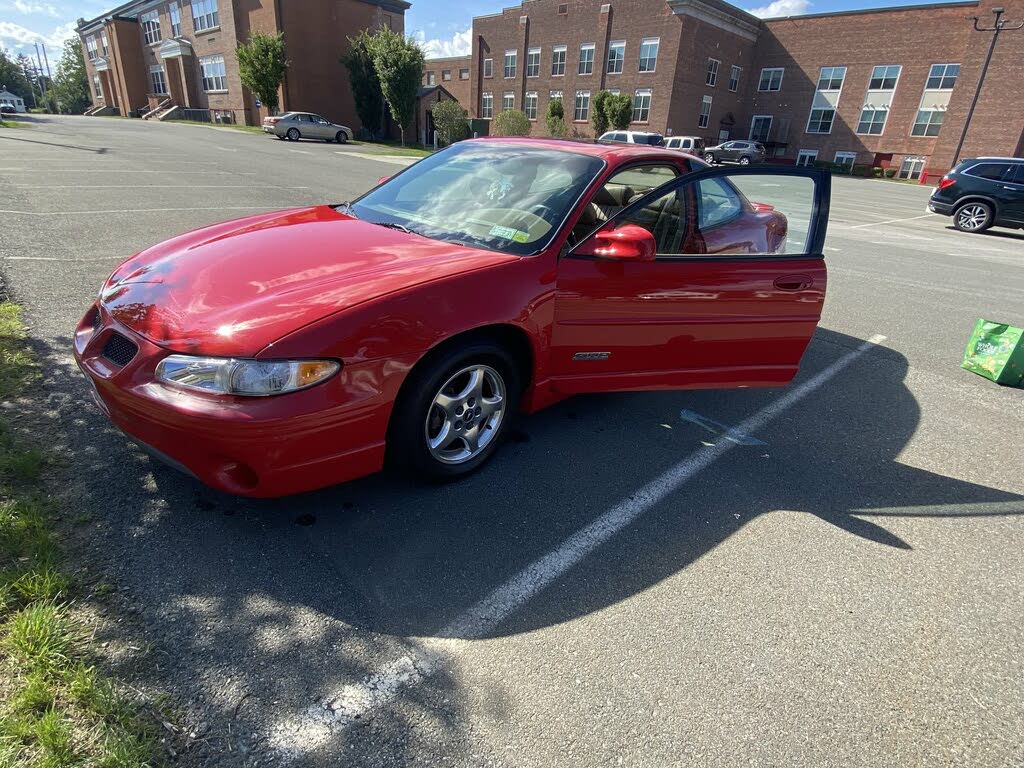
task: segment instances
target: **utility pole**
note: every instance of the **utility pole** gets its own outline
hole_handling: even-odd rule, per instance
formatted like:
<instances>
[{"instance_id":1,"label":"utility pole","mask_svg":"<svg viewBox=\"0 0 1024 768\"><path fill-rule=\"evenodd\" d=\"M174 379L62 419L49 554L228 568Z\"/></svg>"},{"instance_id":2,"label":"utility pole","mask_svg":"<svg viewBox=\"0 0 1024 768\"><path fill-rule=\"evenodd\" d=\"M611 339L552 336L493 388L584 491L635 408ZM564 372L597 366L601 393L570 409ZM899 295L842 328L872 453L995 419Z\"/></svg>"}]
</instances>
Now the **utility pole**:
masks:
<instances>
[{"instance_id":1,"label":"utility pole","mask_svg":"<svg viewBox=\"0 0 1024 768\"><path fill-rule=\"evenodd\" d=\"M39 42L34 43L36 52L38 69L37 70L40 80L45 77L45 74L42 65L42 61L39 49ZM46 83L44 80L40 85L40 90L44 98L49 104L49 99L46 99L47 89L43 87ZM48 84L52 87L52 83Z\"/></svg>"},{"instance_id":2,"label":"utility pole","mask_svg":"<svg viewBox=\"0 0 1024 768\"><path fill-rule=\"evenodd\" d=\"M51 93L52 95L53 78L51 73L45 48L45 43L40 43L43 54L43 59L45 63L48 77L51 87ZM54 99L54 105L58 113L60 112L60 105L57 99Z\"/></svg>"},{"instance_id":3,"label":"utility pole","mask_svg":"<svg viewBox=\"0 0 1024 768\"><path fill-rule=\"evenodd\" d=\"M960 154L975 110L993 54L999 34L1005 30L1010 31L1024 29L1024 21L1012 25L1001 18L1005 11L1004 7L995 7L992 12L996 16L992 27L979 27L979 16L967 17L973 21L975 31L993 32L992 37L969 110L966 117L952 161L952 166L956 166L960 158Z\"/></svg>"}]
</instances>

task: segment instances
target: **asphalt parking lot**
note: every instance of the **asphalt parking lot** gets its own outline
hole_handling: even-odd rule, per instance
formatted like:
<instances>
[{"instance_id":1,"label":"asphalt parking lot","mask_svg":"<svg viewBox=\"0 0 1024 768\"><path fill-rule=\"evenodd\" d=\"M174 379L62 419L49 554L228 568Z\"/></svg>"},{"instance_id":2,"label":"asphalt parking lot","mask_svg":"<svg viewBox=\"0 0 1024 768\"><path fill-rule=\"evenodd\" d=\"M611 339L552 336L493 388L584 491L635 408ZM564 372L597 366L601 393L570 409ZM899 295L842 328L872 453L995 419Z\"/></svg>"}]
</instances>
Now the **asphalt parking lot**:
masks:
<instances>
[{"instance_id":1,"label":"asphalt parking lot","mask_svg":"<svg viewBox=\"0 0 1024 768\"><path fill-rule=\"evenodd\" d=\"M352 198L406 161L367 156L356 146L284 142L231 130L97 118L62 118L0 135L0 274L26 314L48 369L40 429L66 461L62 492L89 522L81 543L117 583L130 617L123 626L153 662L134 680L139 687L171 691L200 734L181 762L192 765L690 766L705 765L1007 766L1024 764L1024 473L1024 390L999 387L958 367L976 318L1024 322L1024 232L964 235L924 209L930 188L860 179L835 178L826 256L830 280L824 315L795 384L788 389L580 396L521 421L514 438L484 471L453 486L420 486L384 474L303 496L263 503L227 498L149 460L100 416L70 355L71 333L104 278L123 257L176 233L251 212Z\"/></svg>"}]
</instances>

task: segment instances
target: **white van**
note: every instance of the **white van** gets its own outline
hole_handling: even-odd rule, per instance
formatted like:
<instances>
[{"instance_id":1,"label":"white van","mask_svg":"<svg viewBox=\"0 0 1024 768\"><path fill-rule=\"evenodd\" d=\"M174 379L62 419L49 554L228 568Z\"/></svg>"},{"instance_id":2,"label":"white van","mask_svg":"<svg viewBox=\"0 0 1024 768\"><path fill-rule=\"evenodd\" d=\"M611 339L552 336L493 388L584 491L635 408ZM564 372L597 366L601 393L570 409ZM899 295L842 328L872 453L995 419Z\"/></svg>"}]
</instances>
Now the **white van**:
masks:
<instances>
[{"instance_id":1,"label":"white van","mask_svg":"<svg viewBox=\"0 0 1024 768\"><path fill-rule=\"evenodd\" d=\"M702 138L694 136L674 136L666 138L664 144L666 148L678 150L690 154L700 156L704 150L705 144Z\"/></svg>"}]
</instances>

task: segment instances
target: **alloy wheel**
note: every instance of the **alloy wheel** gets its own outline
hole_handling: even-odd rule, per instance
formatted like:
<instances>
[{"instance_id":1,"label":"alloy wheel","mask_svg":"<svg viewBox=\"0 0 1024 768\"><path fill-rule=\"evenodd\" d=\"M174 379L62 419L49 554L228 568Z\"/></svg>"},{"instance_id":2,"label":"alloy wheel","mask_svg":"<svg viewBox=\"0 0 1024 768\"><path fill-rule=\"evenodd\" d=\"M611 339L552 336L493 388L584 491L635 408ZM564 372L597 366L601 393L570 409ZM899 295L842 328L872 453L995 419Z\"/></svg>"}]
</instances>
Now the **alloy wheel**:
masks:
<instances>
[{"instance_id":1,"label":"alloy wheel","mask_svg":"<svg viewBox=\"0 0 1024 768\"><path fill-rule=\"evenodd\" d=\"M983 227L988 218L988 210L983 206L979 204L970 204L961 208L957 213L957 222L960 228L969 231L975 231Z\"/></svg>"},{"instance_id":2,"label":"alloy wheel","mask_svg":"<svg viewBox=\"0 0 1024 768\"><path fill-rule=\"evenodd\" d=\"M431 403L425 420L424 433L429 452L438 461L447 464L461 464L482 453L498 433L505 411L505 383L499 372L487 365L476 364L465 367L454 374L442 385Z\"/></svg>"}]
</instances>

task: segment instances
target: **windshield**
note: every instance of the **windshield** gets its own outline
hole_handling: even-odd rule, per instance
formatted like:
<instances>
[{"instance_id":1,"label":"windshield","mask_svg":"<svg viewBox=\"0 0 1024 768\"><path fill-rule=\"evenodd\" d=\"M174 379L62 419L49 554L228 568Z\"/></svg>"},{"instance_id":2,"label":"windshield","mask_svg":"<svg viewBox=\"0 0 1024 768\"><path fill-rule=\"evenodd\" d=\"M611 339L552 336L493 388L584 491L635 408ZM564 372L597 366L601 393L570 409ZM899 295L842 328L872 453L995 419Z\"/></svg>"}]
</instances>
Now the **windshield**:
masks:
<instances>
[{"instance_id":1,"label":"windshield","mask_svg":"<svg viewBox=\"0 0 1024 768\"><path fill-rule=\"evenodd\" d=\"M460 143L424 159L348 206L346 212L373 223L400 227L429 238L485 248L515 255L529 255L545 247L560 229L572 207L605 165L599 158L570 152L488 141L479 143Z\"/></svg>"}]
</instances>

